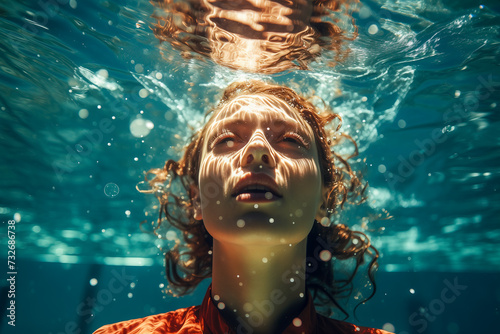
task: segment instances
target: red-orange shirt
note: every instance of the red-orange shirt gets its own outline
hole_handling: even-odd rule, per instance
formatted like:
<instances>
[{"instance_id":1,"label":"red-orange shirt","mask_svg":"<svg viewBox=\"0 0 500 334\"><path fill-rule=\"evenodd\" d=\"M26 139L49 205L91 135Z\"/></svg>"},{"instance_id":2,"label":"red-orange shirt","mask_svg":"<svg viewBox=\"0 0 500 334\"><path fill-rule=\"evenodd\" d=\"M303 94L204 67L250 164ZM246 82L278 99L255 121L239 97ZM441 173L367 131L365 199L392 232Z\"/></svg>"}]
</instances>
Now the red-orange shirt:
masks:
<instances>
[{"instance_id":1,"label":"red-orange shirt","mask_svg":"<svg viewBox=\"0 0 500 334\"><path fill-rule=\"evenodd\" d=\"M197 306L193 306L165 313L117 323L104 326L95 331L94 334L212 334L252 334L251 327L243 322L236 328L232 328L226 323L219 310L211 299L211 287L210 285L201 305ZM358 326L349 323L328 318L317 313L314 307L311 295L308 293L306 306L303 310L295 319L300 319L291 322L282 334L351 334L390 334L389 332L382 330Z\"/></svg>"}]
</instances>

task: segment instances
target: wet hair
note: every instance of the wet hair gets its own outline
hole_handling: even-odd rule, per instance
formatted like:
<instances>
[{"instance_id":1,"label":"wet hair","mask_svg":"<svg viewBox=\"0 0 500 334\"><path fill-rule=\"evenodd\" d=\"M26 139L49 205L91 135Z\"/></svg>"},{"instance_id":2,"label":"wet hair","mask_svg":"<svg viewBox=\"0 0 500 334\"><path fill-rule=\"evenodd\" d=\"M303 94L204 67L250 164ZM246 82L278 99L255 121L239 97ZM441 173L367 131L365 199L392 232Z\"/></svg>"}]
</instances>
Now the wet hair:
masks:
<instances>
[{"instance_id":1,"label":"wet hair","mask_svg":"<svg viewBox=\"0 0 500 334\"><path fill-rule=\"evenodd\" d=\"M327 214L320 222L316 221L308 236L306 266L303 273L306 277L306 285L318 306L325 306L330 312L337 306L347 317L348 313L340 306L339 299L350 296L353 290L353 281L358 270L363 264L367 264L367 275L373 286L370 296L359 303L356 307L373 296L376 289L374 274L377 268L378 251L372 246L369 239L364 233L352 230L342 224L331 222L334 214L348 202L357 203L364 201L366 186L359 175L352 170L348 160L357 155L357 145L349 136L337 133L340 127L340 116L329 110L319 114L313 104L289 88L257 81L246 81L232 84L224 91L222 98L216 108L206 114L211 117L201 130L193 135L180 160L168 160L162 169L152 169L145 175L151 188L157 190L160 186L164 191L154 191L160 202L160 210L155 232L164 224L169 224L182 232L184 243L178 243L165 253L166 276L172 288L181 295L191 292L202 280L211 276L213 239L204 227L203 221L194 219L195 194L191 190L193 185L197 187L201 155L207 129L216 114L229 102L241 95L271 95L285 102L298 113L312 128L317 146L323 185L328 189L328 198L325 209ZM333 266L333 260L354 260L354 268L350 268L348 275L341 278L336 276ZM355 149L352 155L344 158L332 149L342 140L348 139L352 142ZM176 179L179 181L186 196L170 192ZM329 130L325 127L334 120L339 120L338 126Z\"/></svg>"},{"instance_id":2,"label":"wet hair","mask_svg":"<svg viewBox=\"0 0 500 334\"><path fill-rule=\"evenodd\" d=\"M259 72L275 73L284 69L294 69L307 70L309 63L320 55L322 50L334 51L334 59L328 63L332 66L346 58L350 51L345 42L354 40L358 34L357 26L351 14L354 10L359 0L306 0L312 4L312 12L306 29L298 34L302 39L287 38L283 42L283 47L278 50L267 50L281 55L277 60L264 68L260 68ZM166 0L150 0L157 9L152 16L156 21L151 27L157 39L161 42L168 42L174 48L180 51L184 58L210 58L213 51L208 38L209 20L206 16L210 10L204 5L202 0L188 0L184 1ZM221 42L232 39L229 34L223 34ZM229 62L223 65L238 69ZM243 31L248 32L252 28L248 28ZM230 2L226 6L233 7ZM222 3L221 0L214 3Z\"/></svg>"}]
</instances>

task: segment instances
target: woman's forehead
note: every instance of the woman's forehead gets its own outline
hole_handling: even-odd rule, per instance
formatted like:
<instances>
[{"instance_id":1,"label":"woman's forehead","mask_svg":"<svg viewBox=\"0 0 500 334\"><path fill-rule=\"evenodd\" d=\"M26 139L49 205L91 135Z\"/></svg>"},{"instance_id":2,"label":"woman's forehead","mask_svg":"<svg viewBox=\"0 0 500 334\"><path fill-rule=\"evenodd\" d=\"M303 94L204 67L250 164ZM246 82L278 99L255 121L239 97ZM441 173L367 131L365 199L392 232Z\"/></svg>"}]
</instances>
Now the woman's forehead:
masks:
<instances>
[{"instance_id":1,"label":"woman's forehead","mask_svg":"<svg viewBox=\"0 0 500 334\"><path fill-rule=\"evenodd\" d=\"M228 103L221 108L214 117L211 127L220 125L229 122L241 121L247 123L272 124L276 122L285 122L299 127L302 126L311 131L310 127L295 109L291 107L284 101L274 96L265 94L240 95Z\"/></svg>"}]
</instances>

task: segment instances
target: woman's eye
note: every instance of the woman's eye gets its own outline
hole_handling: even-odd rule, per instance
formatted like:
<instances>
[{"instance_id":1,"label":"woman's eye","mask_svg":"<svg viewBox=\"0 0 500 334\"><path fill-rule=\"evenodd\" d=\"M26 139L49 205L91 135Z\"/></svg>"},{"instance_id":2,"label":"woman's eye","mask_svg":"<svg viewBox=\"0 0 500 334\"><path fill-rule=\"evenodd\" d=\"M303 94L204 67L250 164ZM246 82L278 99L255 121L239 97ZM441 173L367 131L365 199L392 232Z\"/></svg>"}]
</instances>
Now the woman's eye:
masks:
<instances>
[{"instance_id":1,"label":"woman's eye","mask_svg":"<svg viewBox=\"0 0 500 334\"><path fill-rule=\"evenodd\" d=\"M230 147L234 146L235 140L235 135L231 133L227 132L223 133L223 134L216 136L212 143L212 147L216 147L215 146L219 147L223 146L224 147Z\"/></svg>"},{"instance_id":2,"label":"woman's eye","mask_svg":"<svg viewBox=\"0 0 500 334\"><path fill-rule=\"evenodd\" d=\"M300 147L303 147L308 148L308 146L307 142L303 139L301 135L294 133L288 133L284 135L283 134L282 141L285 142L286 142L294 144Z\"/></svg>"}]
</instances>

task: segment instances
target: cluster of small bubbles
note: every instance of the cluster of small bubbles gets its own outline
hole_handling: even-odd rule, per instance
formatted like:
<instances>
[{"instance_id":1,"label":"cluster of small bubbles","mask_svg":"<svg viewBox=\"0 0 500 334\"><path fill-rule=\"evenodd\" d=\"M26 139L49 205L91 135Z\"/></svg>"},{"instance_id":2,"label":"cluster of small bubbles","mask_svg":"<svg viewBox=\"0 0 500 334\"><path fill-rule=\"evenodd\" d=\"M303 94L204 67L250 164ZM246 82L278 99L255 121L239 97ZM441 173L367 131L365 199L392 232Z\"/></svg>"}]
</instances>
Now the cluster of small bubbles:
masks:
<instances>
[{"instance_id":1,"label":"cluster of small bubbles","mask_svg":"<svg viewBox=\"0 0 500 334\"><path fill-rule=\"evenodd\" d=\"M380 164L378 167L378 171L381 173L385 173L387 170L386 166L384 164Z\"/></svg>"},{"instance_id":2,"label":"cluster of small bubbles","mask_svg":"<svg viewBox=\"0 0 500 334\"><path fill-rule=\"evenodd\" d=\"M412 294L415 294L415 290L412 288L410 290L409 288L409 292Z\"/></svg>"},{"instance_id":3,"label":"cluster of small bubbles","mask_svg":"<svg viewBox=\"0 0 500 334\"><path fill-rule=\"evenodd\" d=\"M119 193L119 188L117 184L113 183L107 183L104 188L104 191L105 195L111 198L112 198L116 197Z\"/></svg>"},{"instance_id":4,"label":"cluster of small bubbles","mask_svg":"<svg viewBox=\"0 0 500 334\"><path fill-rule=\"evenodd\" d=\"M86 119L89 115L89 111L86 109L80 109L80 112L79 110L78 114L81 119Z\"/></svg>"},{"instance_id":5,"label":"cluster of small bubbles","mask_svg":"<svg viewBox=\"0 0 500 334\"><path fill-rule=\"evenodd\" d=\"M90 285L92 286L96 286L98 284L98 280L95 278L91 278L89 282Z\"/></svg>"},{"instance_id":6,"label":"cluster of small bubbles","mask_svg":"<svg viewBox=\"0 0 500 334\"><path fill-rule=\"evenodd\" d=\"M269 200L272 199L273 196L271 192L266 192L265 194L265 198Z\"/></svg>"},{"instance_id":7,"label":"cluster of small bubbles","mask_svg":"<svg viewBox=\"0 0 500 334\"><path fill-rule=\"evenodd\" d=\"M293 321L293 325L296 327L300 327L302 324L302 322L300 318L294 318Z\"/></svg>"},{"instance_id":8,"label":"cluster of small bubbles","mask_svg":"<svg viewBox=\"0 0 500 334\"><path fill-rule=\"evenodd\" d=\"M401 128L405 128L406 126L406 121L402 119L398 120L398 127Z\"/></svg>"},{"instance_id":9,"label":"cluster of small bubbles","mask_svg":"<svg viewBox=\"0 0 500 334\"><path fill-rule=\"evenodd\" d=\"M130 125L130 131L133 136L137 138L141 138L147 136L151 131L154 127L154 123L152 121L143 119L142 118L138 118L134 120L133 120Z\"/></svg>"},{"instance_id":10,"label":"cluster of small bubbles","mask_svg":"<svg viewBox=\"0 0 500 334\"><path fill-rule=\"evenodd\" d=\"M274 218L269 218L269 223L272 223L270 224L274 223L275 219L274 221Z\"/></svg>"},{"instance_id":11,"label":"cluster of small bubbles","mask_svg":"<svg viewBox=\"0 0 500 334\"><path fill-rule=\"evenodd\" d=\"M322 226L327 227L329 227L331 224L331 222L329 218L327 217L323 217L320 222Z\"/></svg>"},{"instance_id":12,"label":"cluster of small bubbles","mask_svg":"<svg viewBox=\"0 0 500 334\"><path fill-rule=\"evenodd\" d=\"M455 126L451 125L449 125L445 126L442 130L442 133L449 132L451 132L455 130Z\"/></svg>"},{"instance_id":13,"label":"cluster of small bubbles","mask_svg":"<svg viewBox=\"0 0 500 334\"><path fill-rule=\"evenodd\" d=\"M262 260L263 263L267 263L268 261L269 260L265 257L263 257Z\"/></svg>"},{"instance_id":14,"label":"cluster of small bubbles","mask_svg":"<svg viewBox=\"0 0 500 334\"><path fill-rule=\"evenodd\" d=\"M321 260L325 262L329 261L332 257L332 255L330 251L326 250L322 250L319 255Z\"/></svg>"},{"instance_id":15,"label":"cluster of small bubbles","mask_svg":"<svg viewBox=\"0 0 500 334\"><path fill-rule=\"evenodd\" d=\"M245 226L245 221L242 219L238 219L236 223L237 226L241 228Z\"/></svg>"},{"instance_id":16,"label":"cluster of small bubbles","mask_svg":"<svg viewBox=\"0 0 500 334\"><path fill-rule=\"evenodd\" d=\"M389 323L385 323L382 328L384 330L391 332L395 332L395 328L393 324Z\"/></svg>"},{"instance_id":17,"label":"cluster of small bubbles","mask_svg":"<svg viewBox=\"0 0 500 334\"><path fill-rule=\"evenodd\" d=\"M126 210L125 213L127 217L130 217L131 213L131 211L130 210Z\"/></svg>"}]
</instances>

